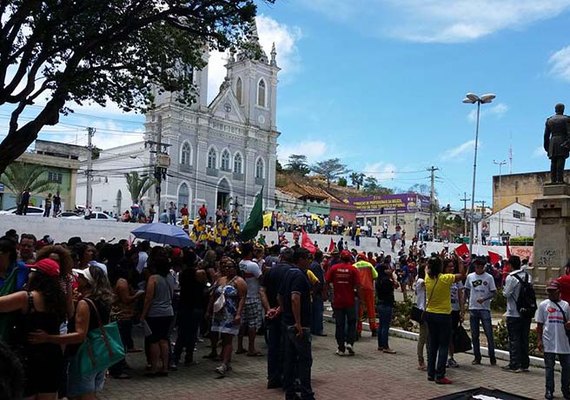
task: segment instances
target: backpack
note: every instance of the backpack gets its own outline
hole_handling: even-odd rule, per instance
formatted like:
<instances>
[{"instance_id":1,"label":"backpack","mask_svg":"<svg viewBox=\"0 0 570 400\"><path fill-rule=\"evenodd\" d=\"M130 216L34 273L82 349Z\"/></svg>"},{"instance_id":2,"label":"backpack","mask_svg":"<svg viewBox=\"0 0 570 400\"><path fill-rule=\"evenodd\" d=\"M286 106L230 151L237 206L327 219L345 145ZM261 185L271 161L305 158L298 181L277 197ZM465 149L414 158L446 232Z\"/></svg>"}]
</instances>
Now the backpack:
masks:
<instances>
[{"instance_id":1,"label":"backpack","mask_svg":"<svg viewBox=\"0 0 570 400\"><path fill-rule=\"evenodd\" d=\"M519 313L521 317L529 318L533 318L535 314L537 309L536 298L536 294L533 285L529 282L528 278L528 274L525 274L525 279L524 281L516 274L511 275L520 282L520 290L518 298L516 300L516 306Z\"/></svg>"}]
</instances>

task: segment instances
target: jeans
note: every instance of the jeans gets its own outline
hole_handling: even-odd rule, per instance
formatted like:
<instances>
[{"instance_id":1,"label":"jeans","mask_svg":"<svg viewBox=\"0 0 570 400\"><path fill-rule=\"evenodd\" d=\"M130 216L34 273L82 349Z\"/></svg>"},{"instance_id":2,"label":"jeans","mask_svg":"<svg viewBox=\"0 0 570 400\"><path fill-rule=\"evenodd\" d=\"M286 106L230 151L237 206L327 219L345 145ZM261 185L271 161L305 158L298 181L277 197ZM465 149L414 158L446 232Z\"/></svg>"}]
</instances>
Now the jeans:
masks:
<instances>
[{"instance_id":1,"label":"jeans","mask_svg":"<svg viewBox=\"0 0 570 400\"><path fill-rule=\"evenodd\" d=\"M424 365L425 361L423 353L424 347L426 347L427 340L429 336L427 324L425 321L420 323L419 330L419 334L417 346L417 351L418 363ZM427 347L428 349L428 353L429 351L429 343Z\"/></svg>"},{"instance_id":2,"label":"jeans","mask_svg":"<svg viewBox=\"0 0 570 400\"><path fill-rule=\"evenodd\" d=\"M314 400L314 393L311 386L311 370L313 359L312 360L311 338L310 329L303 327L303 333L301 337L298 337L294 326L286 326L284 370L284 387L286 399L292 399L296 398L294 381L297 376L300 382L301 399L306 400Z\"/></svg>"},{"instance_id":3,"label":"jeans","mask_svg":"<svg viewBox=\"0 0 570 400\"><path fill-rule=\"evenodd\" d=\"M127 319L125 320L118 320L117 323L120 336L123 345L126 353L128 349L133 348L132 329L133 323L131 319ZM127 366L126 358L124 358L118 362L110 367L109 370L110 375L115 377L123 374Z\"/></svg>"},{"instance_id":4,"label":"jeans","mask_svg":"<svg viewBox=\"0 0 570 400\"><path fill-rule=\"evenodd\" d=\"M528 353L529 349L529 334L531 322L531 318L513 317L507 317L507 325L509 340L509 353L510 357L509 368L514 369L528 369L529 365L529 357Z\"/></svg>"},{"instance_id":5,"label":"jeans","mask_svg":"<svg viewBox=\"0 0 570 400\"><path fill-rule=\"evenodd\" d=\"M311 312L312 312L311 325L311 333L319 335L323 333L323 320L324 304L322 296L318 294L313 295L312 307Z\"/></svg>"},{"instance_id":6,"label":"jeans","mask_svg":"<svg viewBox=\"0 0 570 400\"><path fill-rule=\"evenodd\" d=\"M336 327L335 336L339 350L344 351L345 349L345 343L353 345L356 338L356 324L357 320L356 315L356 307L350 307L348 308L334 308L334 314Z\"/></svg>"},{"instance_id":7,"label":"jeans","mask_svg":"<svg viewBox=\"0 0 570 400\"><path fill-rule=\"evenodd\" d=\"M427 356L428 361L427 368L427 374L429 378L440 379L444 378L446 373L446 366L451 335L451 318L450 314L440 314L425 312L425 317L429 333L428 337Z\"/></svg>"},{"instance_id":8,"label":"jeans","mask_svg":"<svg viewBox=\"0 0 570 400\"><path fill-rule=\"evenodd\" d=\"M270 320L266 320L267 332L267 343L268 347L267 352L267 362L268 382L275 383L282 383L284 352L284 335L283 335L285 327L282 325L280 316Z\"/></svg>"},{"instance_id":9,"label":"jeans","mask_svg":"<svg viewBox=\"0 0 570 400\"><path fill-rule=\"evenodd\" d=\"M496 361L495 354L495 349L491 317L490 310L470 310L470 322L472 339L473 349L473 353L476 360L481 360L481 355L479 338L480 332L480 322L482 322L484 332L487 339L488 347L488 354L491 361L492 362Z\"/></svg>"},{"instance_id":10,"label":"jeans","mask_svg":"<svg viewBox=\"0 0 570 400\"><path fill-rule=\"evenodd\" d=\"M388 340L389 336L389 330L392 318L393 312L393 306L384 304L378 304L377 309L379 321L378 334L378 348L389 348Z\"/></svg>"},{"instance_id":11,"label":"jeans","mask_svg":"<svg viewBox=\"0 0 570 400\"><path fill-rule=\"evenodd\" d=\"M174 214L169 214L169 223L173 225L177 224L176 223L176 215Z\"/></svg>"},{"instance_id":12,"label":"jeans","mask_svg":"<svg viewBox=\"0 0 570 400\"><path fill-rule=\"evenodd\" d=\"M173 353L173 361L178 364L183 350L186 349L185 362L192 362L194 349L196 344L198 331L203 314L203 310L199 309L193 309L179 308L177 316L177 339L174 346Z\"/></svg>"},{"instance_id":13,"label":"jeans","mask_svg":"<svg viewBox=\"0 0 570 400\"><path fill-rule=\"evenodd\" d=\"M554 372L555 360L557 355L561 365L561 386L562 392L565 397L570 396L570 354L544 353L545 372L546 384L545 382L546 391L554 392L555 387L554 378Z\"/></svg>"},{"instance_id":14,"label":"jeans","mask_svg":"<svg viewBox=\"0 0 570 400\"><path fill-rule=\"evenodd\" d=\"M355 246L360 246L360 236L356 236L355 239Z\"/></svg>"}]
</instances>

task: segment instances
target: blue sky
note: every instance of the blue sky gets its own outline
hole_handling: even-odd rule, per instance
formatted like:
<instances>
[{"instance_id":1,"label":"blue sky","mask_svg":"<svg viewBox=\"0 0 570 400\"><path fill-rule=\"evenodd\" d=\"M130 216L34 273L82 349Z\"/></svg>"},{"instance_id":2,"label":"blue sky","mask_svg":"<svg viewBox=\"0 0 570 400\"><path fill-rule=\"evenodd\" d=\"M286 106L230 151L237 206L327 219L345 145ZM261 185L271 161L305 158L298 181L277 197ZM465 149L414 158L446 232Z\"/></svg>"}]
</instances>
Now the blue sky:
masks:
<instances>
[{"instance_id":1,"label":"blue sky","mask_svg":"<svg viewBox=\"0 0 570 400\"><path fill-rule=\"evenodd\" d=\"M383 186L405 189L417 183L429 184L427 167L438 166L436 186L441 203L459 207L463 192L471 193L476 106L461 103L465 93L496 93L494 103L482 106L476 193L476 200L492 201L492 178L500 169L492 161L507 161L502 173L548 170L549 162L541 149L545 118L552 114L555 102L564 102L570 107L570 28L568 24L570 0L478 0L355 0L348 2L333 0L279 0L273 5L259 4L258 28L262 43L268 52L273 40L277 45L277 61L282 68L278 96L279 158L284 161L290 153L306 154L311 163L337 156L353 170L377 177ZM112 105L105 109L93 105L76 109L75 115L44 131L43 138L81 144L87 142L84 127L91 125L99 128L93 142L103 148L142 139L143 117L133 114L122 114ZM214 53L210 70L211 99L224 76L222 56ZM6 112L0 112L0 127L6 125ZM512 167L508 163L510 146L512 150Z\"/></svg>"}]
</instances>

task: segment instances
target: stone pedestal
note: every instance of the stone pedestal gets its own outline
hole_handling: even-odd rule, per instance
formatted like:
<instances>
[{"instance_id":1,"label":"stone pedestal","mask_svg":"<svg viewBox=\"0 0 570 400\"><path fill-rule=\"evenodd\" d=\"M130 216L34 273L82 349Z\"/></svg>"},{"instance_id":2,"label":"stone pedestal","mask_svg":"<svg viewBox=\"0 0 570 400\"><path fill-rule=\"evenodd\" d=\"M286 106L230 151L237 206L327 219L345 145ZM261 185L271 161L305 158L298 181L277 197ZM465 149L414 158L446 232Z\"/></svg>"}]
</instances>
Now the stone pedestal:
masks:
<instances>
[{"instance_id":1,"label":"stone pedestal","mask_svg":"<svg viewBox=\"0 0 570 400\"><path fill-rule=\"evenodd\" d=\"M538 198L532 203L531 215L535 220L535 234L532 266L529 270L532 274L537 292L545 294L545 286L550 279L556 278L563 273L564 266L570 257L570 184L549 184L544 186L543 197Z\"/></svg>"}]
</instances>

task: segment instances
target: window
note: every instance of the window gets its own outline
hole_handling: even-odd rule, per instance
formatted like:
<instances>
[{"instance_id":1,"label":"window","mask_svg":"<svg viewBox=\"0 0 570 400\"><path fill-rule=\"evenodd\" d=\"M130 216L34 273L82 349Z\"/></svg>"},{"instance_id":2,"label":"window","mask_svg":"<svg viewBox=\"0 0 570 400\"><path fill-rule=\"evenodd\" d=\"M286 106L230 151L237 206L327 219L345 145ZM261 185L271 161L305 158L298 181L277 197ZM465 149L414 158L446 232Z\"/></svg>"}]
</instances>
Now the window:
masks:
<instances>
[{"instance_id":1,"label":"window","mask_svg":"<svg viewBox=\"0 0 570 400\"><path fill-rule=\"evenodd\" d=\"M228 151L226 150L224 150L221 157L221 169L226 171L230 171L230 155Z\"/></svg>"},{"instance_id":2,"label":"window","mask_svg":"<svg viewBox=\"0 0 570 400\"><path fill-rule=\"evenodd\" d=\"M525 213L517 210L513 210L513 218L515 218L521 220L525 218Z\"/></svg>"},{"instance_id":3,"label":"window","mask_svg":"<svg viewBox=\"0 0 570 400\"><path fill-rule=\"evenodd\" d=\"M239 104L241 105L242 103L242 99L243 85L242 81L240 77L238 77L236 84L236 96Z\"/></svg>"},{"instance_id":4,"label":"window","mask_svg":"<svg viewBox=\"0 0 570 400\"><path fill-rule=\"evenodd\" d=\"M207 167L211 169L215 169L216 167L216 153L215 149L211 148L208 154L208 163Z\"/></svg>"},{"instance_id":5,"label":"window","mask_svg":"<svg viewBox=\"0 0 570 400\"><path fill-rule=\"evenodd\" d=\"M257 160L256 165L256 172L255 177L258 178L263 178L264 176L264 165L262 160L261 158Z\"/></svg>"},{"instance_id":6,"label":"window","mask_svg":"<svg viewBox=\"0 0 570 400\"><path fill-rule=\"evenodd\" d=\"M191 149L189 143L185 142L182 147L180 160L180 164L186 165L190 165Z\"/></svg>"},{"instance_id":7,"label":"window","mask_svg":"<svg viewBox=\"0 0 570 400\"><path fill-rule=\"evenodd\" d=\"M266 87L265 80L261 79L258 84L258 92L257 105L263 107L265 107L266 99Z\"/></svg>"},{"instance_id":8,"label":"window","mask_svg":"<svg viewBox=\"0 0 570 400\"><path fill-rule=\"evenodd\" d=\"M234 157L234 173L241 174L242 172L242 158L241 154L237 153L236 153Z\"/></svg>"},{"instance_id":9,"label":"window","mask_svg":"<svg viewBox=\"0 0 570 400\"><path fill-rule=\"evenodd\" d=\"M48 171L48 181L60 184L62 183L62 173L55 172L51 171Z\"/></svg>"}]
</instances>

